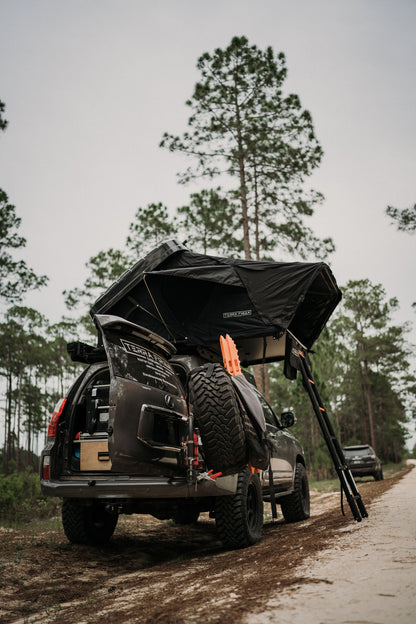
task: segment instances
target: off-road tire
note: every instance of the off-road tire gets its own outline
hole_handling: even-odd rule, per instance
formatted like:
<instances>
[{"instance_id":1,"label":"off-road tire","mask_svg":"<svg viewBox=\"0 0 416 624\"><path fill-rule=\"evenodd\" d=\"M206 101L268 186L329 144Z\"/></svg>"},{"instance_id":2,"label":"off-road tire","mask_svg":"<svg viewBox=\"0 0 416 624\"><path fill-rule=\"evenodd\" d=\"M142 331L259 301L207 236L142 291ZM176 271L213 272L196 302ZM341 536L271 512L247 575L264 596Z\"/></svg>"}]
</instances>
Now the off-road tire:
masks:
<instances>
[{"instance_id":1,"label":"off-road tire","mask_svg":"<svg viewBox=\"0 0 416 624\"><path fill-rule=\"evenodd\" d=\"M73 499L63 499L62 508L62 521L65 534L70 542L80 544L87 544L96 545L108 542L113 534L117 524L118 519L118 515L109 513L103 505L94 502L92 505L84 505Z\"/></svg>"},{"instance_id":2,"label":"off-road tire","mask_svg":"<svg viewBox=\"0 0 416 624\"><path fill-rule=\"evenodd\" d=\"M304 520L310 517L310 500L308 479L305 466L301 463L297 461L296 465L294 483L294 491L292 494L281 499L281 507L284 518L286 522L296 522Z\"/></svg>"},{"instance_id":3,"label":"off-road tire","mask_svg":"<svg viewBox=\"0 0 416 624\"><path fill-rule=\"evenodd\" d=\"M220 364L208 364L198 368L191 372L189 383L190 400L195 418L195 423L199 430L202 442L202 447L207 468L225 474L239 472L247 463L247 452L243 422L234 388L229 376Z\"/></svg>"},{"instance_id":4,"label":"off-road tire","mask_svg":"<svg viewBox=\"0 0 416 624\"><path fill-rule=\"evenodd\" d=\"M374 474L374 479L377 481L383 480L383 472L381 467L380 470L376 471Z\"/></svg>"},{"instance_id":5,"label":"off-road tire","mask_svg":"<svg viewBox=\"0 0 416 624\"><path fill-rule=\"evenodd\" d=\"M181 525L185 525L192 524L196 523L200 514L200 510L194 506L185 506L175 510L174 514L172 518L175 524Z\"/></svg>"},{"instance_id":6,"label":"off-road tire","mask_svg":"<svg viewBox=\"0 0 416 624\"><path fill-rule=\"evenodd\" d=\"M234 549L247 547L260 541L262 535L263 519L263 502L261 486L257 472L252 474L247 466L238 476L238 481L236 494L232 496L220 497L216 498L215 518L218 536L227 548Z\"/></svg>"}]
</instances>

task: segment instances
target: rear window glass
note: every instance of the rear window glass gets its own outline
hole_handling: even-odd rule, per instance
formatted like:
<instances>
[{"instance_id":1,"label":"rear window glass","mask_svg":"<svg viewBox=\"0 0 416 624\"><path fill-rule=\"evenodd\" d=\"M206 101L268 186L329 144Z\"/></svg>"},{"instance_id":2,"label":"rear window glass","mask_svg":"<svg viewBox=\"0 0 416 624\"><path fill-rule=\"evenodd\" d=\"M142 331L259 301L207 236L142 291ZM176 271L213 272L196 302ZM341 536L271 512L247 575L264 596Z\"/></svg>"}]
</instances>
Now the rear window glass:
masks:
<instances>
[{"instance_id":1,"label":"rear window glass","mask_svg":"<svg viewBox=\"0 0 416 624\"><path fill-rule=\"evenodd\" d=\"M182 392L174 372L172 368L164 358L147 347L143 342L131 335L121 335L117 332L106 331L107 351L112 369L113 375L136 381L173 394L181 395Z\"/></svg>"},{"instance_id":2,"label":"rear window glass","mask_svg":"<svg viewBox=\"0 0 416 624\"><path fill-rule=\"evenodd\" d=\"M344 449L344 453L350 455L358 455L362 456L370 454L372 454L372 450L368 447L361 447L359 448L354 448Z\"/></svg>"}]
</instances>

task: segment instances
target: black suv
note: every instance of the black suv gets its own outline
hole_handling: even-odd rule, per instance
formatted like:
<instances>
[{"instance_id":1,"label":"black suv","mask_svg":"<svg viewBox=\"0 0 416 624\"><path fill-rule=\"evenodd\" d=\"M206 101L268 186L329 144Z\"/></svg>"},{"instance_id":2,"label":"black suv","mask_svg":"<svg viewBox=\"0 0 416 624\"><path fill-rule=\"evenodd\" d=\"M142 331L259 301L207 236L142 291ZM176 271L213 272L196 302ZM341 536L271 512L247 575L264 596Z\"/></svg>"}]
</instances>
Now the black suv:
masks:
<instances>
[{"instance_id":1,"label":"black suv","mask_svg":"<svg viewBox=\"0 0 416 624\"><path fill-rule=\"evenodd\" d=\"M261 538L263 519L263 501L279 502L286 521L299 521L309 517L309 491L303 449L288 429L296 420L290 411L278 417L253 385L250 374L231 376L219 361L208 361L196 353L175 355L175 347L165 339L145 328L113 315L94 315L99 338L96 348L75 342L68 348L73 359L88 364L71 388L67 396L58 403L49 425L46 444L41 458L41 487L44 494L63 498L62 521L67 538L74 543L103 543L111 538L120 513L151 514L160 519L172 518L179 523L195 522L201 512L209 512L215 519L219 536L225 545L232 548L248 546Z\"/></svg>"},{"instance_id":2,"label":"black suv","mask_svg":"<svg viewBox=\"0 0 416 624\"><path fill-rule=\"evenodd\" d=\"M173 518L178 522L193 522L203 510L214 516L220 538L228 547L242 547L256 542L261 538L264 500L269 500L274 518L278 500L287 521L303 520L309 516L309 494L304 455L300 445L288 429L295 421L290 411L278 417L257 391L250 376L229 365L234 356L225 360L220 337L232 336L242 368L281 360L287 379L294 379L304 359L342 297L330 268L324 263L255 261L198 254L174 240L164 242L134 264L96 300L90 312L99 333L95 348L78 342L68 346L73 360L88 364L52 416L41 464L41 487L45 494L63 498L62 517L66 534L72 542L101 542L110 539L120 513L149 513L159 518Z\"/></svg>"},{"instance_id":3,"label":"black suv","mask_svg":"<svg viewBox=\"0 0 416 624\"><path fill-rule=\"evenodd\" d=\"M374 450L370 445L357 445L343 448L346 463L351 472L355 476L373 476L376 481L383 480L383 474L381 462Z\"/></svg>"}]
</instances>

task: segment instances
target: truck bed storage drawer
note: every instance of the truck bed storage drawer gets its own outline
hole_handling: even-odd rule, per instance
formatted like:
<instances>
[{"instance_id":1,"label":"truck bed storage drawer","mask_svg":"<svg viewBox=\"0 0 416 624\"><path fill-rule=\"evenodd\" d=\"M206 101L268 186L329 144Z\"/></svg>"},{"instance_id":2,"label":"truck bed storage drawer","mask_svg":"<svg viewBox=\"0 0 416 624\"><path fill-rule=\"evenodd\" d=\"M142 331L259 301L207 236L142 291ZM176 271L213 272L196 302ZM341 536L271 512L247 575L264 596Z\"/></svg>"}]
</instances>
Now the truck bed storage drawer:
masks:
<instances>
[{"instance_id":1,"label":"truck bed storage drawer","mask_svg":"<svg viewBox=\"0 0 416 624\"><path fill-rule=\"evenodd\" d=\"M112 465L108 450L108 440L106 435L94 434L95 435L81 434L80 437L80 471L100 471L111 470Z\"/></svg>"}]
</instances>

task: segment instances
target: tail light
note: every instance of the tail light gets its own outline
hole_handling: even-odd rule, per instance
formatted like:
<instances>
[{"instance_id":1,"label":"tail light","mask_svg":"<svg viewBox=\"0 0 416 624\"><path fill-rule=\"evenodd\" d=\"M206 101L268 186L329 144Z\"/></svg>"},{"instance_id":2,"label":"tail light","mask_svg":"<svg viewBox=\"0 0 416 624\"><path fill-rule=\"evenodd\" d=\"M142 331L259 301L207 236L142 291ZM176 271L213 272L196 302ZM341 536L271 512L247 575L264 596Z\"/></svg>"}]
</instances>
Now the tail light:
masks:
<instances>
[{"instance_id":1,"label":"tail light","mask_svg":"<svg viewBox=\"0 0 416 624\"><path fill-rule=\"evenodd\" d=\"M49 480L50 476L50 456L44 456L43 460L42 473L42 478L45 480Z\"/></svg>"},{"instance_id":2,"label":"tail light","mask_svg":"<svg viewBox=\"0 0 416 624\"><path fill-rule=\"evenodd\" d=\"M63 411L67 398L62 398L64 399L60 399L56 405L49 424L47 432L47 438L55 438L57 434L57 430L59 419Z\"/></svg>"}]
</instances>

